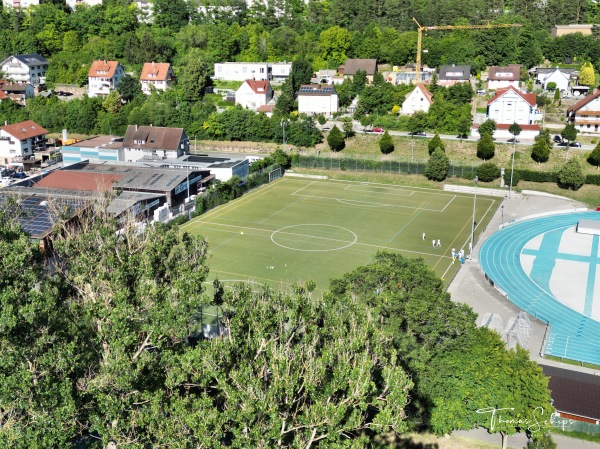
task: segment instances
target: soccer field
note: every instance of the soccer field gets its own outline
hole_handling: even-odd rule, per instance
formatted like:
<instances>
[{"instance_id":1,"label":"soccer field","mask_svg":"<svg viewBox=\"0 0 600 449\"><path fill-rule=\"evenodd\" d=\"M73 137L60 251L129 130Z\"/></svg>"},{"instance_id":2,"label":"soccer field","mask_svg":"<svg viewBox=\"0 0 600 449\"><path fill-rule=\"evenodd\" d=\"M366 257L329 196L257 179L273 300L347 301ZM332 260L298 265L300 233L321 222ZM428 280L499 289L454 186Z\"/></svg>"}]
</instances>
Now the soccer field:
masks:
<instances>
[{"instance_id":1,"label":"soccer field","mask_svg":"<svg viewBox=\"0 0 600 449\"><path fill-rule=\"evenodd\" d=\"M284 177L249 193L238 199L208 212L183 225L182 230L205 237L209 244L210 280L216 278L226 283L244 280L250 280L284 289L292 283L302 283L308 280L315 281L318 289L325 290L330 286L328 281L371 261L373 255L380 250L395 251L407 257L420 257L448 284L461 262L452 263L451 248L464 249L468 255L474 202L473 195L449 193L438 190L380 184ZM478 196L476 206L476 237L487 223L500 203L500 198ZM441 246L432 246L432 239L440 240Z\"/></svg>"}]
</instances>

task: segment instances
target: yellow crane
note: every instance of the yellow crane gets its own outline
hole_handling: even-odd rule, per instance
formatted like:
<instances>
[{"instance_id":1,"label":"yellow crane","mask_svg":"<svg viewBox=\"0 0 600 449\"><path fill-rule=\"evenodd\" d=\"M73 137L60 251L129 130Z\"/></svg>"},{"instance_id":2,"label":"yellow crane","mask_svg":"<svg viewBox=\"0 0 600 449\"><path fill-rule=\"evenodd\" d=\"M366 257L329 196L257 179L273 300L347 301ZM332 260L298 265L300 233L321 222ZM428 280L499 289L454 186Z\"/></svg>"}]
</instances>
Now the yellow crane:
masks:
<instances>
[{"instance_id":1,"label":"yellow crane","mask_svg":"<svg viewBox=\"0 0 600 449\"><path fill-rule=\"evenodd\" d=\"M442 26L422 26L413 16L412 20L417 24L418 28L417 50L416 61L416 83L420 83L421 79L422 41L422 35L423 31L436 30L445 30L468 29L485 29L500 28L521 27L521 24L494 24L472 25Z\"/></svg>"}]
</instances>

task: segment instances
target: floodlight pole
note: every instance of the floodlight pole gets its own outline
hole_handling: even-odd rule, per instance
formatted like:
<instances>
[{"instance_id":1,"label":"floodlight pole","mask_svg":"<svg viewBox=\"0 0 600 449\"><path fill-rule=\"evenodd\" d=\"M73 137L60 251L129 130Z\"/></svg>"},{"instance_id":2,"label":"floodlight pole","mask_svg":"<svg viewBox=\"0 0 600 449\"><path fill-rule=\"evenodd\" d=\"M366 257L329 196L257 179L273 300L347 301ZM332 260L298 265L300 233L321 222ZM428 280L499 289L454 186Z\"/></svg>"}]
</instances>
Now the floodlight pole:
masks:
<instances>
[{"instance_id":1,"label":"floodlight pole","mask_svg":"<svg viewBox=\"0 0 600 449\"><path fill-rule=\"evenodd\" d=\"M473 209L472 224L471 241L470 246L469 259L472 259L472 257L474 246L474 232L475 222L476 204L477 188L478 178L479 177L475 176L474 181L475 185L474 198Z\"/></svg>"},{"instance_id":2,"label":"floodlight pole","mask_svg":"<svg viewBox=\"0 0 600 449\"><path fill-rule=\"evenodd\" d=\"M512 158L511 173L509 189L509 198L511 198L512 186L513 182L514 164L516 148L516 137L517 136L513 135L513 149Z\"/></svg>"},{"instance_id":3,"label":"floodlight pole","mask_svg":"<svg viewBox=\"0 0 600 449\"><path fill-rule=\"evenodd\" d=\"M504 213L503 215L504 209L504 204L501 205L502 220L502 224L504 224Z\"/></svg>"}]
</instances>

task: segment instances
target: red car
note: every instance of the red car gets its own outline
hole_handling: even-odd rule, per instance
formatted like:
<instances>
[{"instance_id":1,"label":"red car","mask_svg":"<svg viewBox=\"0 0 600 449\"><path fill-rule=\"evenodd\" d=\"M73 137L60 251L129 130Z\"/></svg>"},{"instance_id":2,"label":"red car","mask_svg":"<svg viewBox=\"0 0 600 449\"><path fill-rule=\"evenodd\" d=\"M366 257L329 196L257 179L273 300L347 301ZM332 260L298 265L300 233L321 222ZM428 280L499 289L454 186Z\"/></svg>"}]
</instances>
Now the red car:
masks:
<instances>
[{"instance_id":1,"label":"red car","mask_svg":"<svg viewBox=\"0 0 600 449\"><path fill-rule=\"evenodd\" d=\"M375 127L377 128L373 128L372 131L374 133L384 133L385 131L384 129L380 127Z\"/></svg>"}]
</instances>

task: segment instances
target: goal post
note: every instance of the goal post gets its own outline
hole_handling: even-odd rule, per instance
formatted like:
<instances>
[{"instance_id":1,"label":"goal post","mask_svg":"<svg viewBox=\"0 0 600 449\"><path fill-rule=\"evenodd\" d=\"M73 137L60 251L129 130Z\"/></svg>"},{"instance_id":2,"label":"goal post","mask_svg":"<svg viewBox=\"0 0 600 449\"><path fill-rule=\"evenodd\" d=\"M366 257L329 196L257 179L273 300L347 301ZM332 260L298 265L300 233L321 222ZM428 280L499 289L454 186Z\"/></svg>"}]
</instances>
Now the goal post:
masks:
<instances>
[{"instance_id":1,"label":"goal post","mask_svg":"<svg viewBox=\"0 0 600 449\"><path fill-rule=\"evenodd\" d=\"M269 183L273 181L282 177L282 168L280 167L277 168L269 172Z\"/></svg>"}]
</instances>

